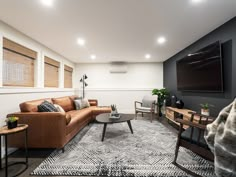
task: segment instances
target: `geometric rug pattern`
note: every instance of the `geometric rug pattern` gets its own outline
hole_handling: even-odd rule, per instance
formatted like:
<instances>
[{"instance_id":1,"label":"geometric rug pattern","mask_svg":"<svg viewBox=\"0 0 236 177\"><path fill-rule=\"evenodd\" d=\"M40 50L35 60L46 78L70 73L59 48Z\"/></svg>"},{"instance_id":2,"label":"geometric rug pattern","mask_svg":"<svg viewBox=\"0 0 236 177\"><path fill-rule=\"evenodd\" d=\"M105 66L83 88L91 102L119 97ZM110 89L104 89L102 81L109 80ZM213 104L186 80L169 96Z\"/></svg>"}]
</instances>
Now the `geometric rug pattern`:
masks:
<instances>
[{"instance_id":1,"label":"geometric rug pattern","mask_svg":"<svg viewBox=\"0 0 236 177\"><path fill-rule=\"evenodd\" d=\"M148 120L130 120L135 134L131 134L127 123L108 124L105 137L103 142L101 142L101 137L103 126L103 124L93 123L87 126L81 131L66 145L64 154L61 150L56 150L37 167L30 175L35 175L80 176L107 176L138 177L187 177L191 176L172 164L174 156L177 135L169 130L163 125L156 121L151 122ZM180 147L180 150L177 162L184 167L205 177L215 177L214 168L214 164L206 160L186 149Z\"/></svg>"}]
</instances>

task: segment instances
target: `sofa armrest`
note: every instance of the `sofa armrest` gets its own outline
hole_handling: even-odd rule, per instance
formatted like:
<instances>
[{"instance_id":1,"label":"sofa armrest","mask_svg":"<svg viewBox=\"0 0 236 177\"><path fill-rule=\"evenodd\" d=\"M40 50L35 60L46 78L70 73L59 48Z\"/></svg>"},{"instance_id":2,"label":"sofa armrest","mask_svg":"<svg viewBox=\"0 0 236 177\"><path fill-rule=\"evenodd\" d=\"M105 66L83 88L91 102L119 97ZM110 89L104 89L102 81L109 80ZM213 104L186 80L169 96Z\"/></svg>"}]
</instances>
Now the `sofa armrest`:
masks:
<instances>
[{"instance_id":1,"label":"sofa armrest","mask_svg":"<svg viewBox=\"0 0 236 177\"><path fill-rule=\"evenodd\" d=\"M65 113L57 112L20 112L16 113L8 114L7 117L11 116L15 116L19 117L18 123L23 124L27 124L29 125L28 132L28 143L29 147L34 148L34 147L39 148L43 148L46 146L50 148L62 148L64 145L66 134L66 117ZM22 142L16 136L12 138L11 145L13 147L19 147L23 146Z\"/></svg>"},{"instance_id":2,"label":"sofa armrest","mask_svg":"<svg viewBox=\"0 0 236 177\"><path fill-rule=\"evenodd\" d=\"M90 104L90 106L98 106L98 100L96 99L90 99L88 100Z\"/></svg>"}]
</instances>

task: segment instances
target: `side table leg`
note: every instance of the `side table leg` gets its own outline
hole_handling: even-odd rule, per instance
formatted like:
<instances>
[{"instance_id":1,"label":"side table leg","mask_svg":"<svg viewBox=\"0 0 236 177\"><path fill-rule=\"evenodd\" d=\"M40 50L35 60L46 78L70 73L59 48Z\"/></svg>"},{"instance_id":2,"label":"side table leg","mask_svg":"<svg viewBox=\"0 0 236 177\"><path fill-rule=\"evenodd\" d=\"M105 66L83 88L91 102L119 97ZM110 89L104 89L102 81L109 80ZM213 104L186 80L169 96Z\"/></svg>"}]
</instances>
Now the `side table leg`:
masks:
<instances>
[{"instance_id":1,"label":"side table leg","mask_svg":"<svg viewBox=\"0 0 236 177\"><path fill-rule=\"evenodd\" d=\"M106 131L107 123L104 123L103 131L102 136L102 142L104 139L105 133Z\"/></svg>"},{"instance_id":2,"label":"side table leg","mask_svg":"<svg viewBox=\"0 0 236 177\"><path fill-rule=\"evenodd\" d=\"M127 122L131 132L133 135L133 130L131 125L131 121L129 119Z\"/></svg>"},{"instance_id":3,"label":"side table leg","mask_svg":"<svg viewBox=\"0 0 236 177\"><path fill-rule=\"evenodd\" d=\"M8 175L8 160L7 147L7 135L5 135L5 176L7 177Z\"/></svg>"},{"instance_id":4,"label":"side table leg","mask_svg":"<svg viewBox=\"0 0 236 177\"><path fill-rule=\"evenodd\" d=\"M28 167L28 131L26 128L25 133L25 151L26 163L27 169Z\"/></svg>"}]
</instances>

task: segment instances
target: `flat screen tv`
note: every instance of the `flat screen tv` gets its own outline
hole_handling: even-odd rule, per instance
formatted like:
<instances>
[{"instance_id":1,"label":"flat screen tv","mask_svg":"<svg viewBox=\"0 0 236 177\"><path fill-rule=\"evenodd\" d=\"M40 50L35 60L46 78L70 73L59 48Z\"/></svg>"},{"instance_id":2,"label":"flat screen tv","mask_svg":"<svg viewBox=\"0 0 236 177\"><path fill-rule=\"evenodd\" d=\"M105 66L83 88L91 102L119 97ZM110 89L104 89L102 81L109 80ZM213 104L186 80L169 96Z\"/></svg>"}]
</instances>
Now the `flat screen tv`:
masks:
<instances>
[{"instance_id":1,"label":"flat screen tv","mask_svg":"<svg viewBox=\"0 0 236 177\"><path fill-rule=\"evenodd\" d=\"M177 61L176 63L177 71L177 89L180 91L184 91L207 92L223 92L223 78L222 63L221 50L221 46L219 41L216 42L211 44L193 53L191 53L186 56L182 59Z\"/></svg>"}]
</instances>

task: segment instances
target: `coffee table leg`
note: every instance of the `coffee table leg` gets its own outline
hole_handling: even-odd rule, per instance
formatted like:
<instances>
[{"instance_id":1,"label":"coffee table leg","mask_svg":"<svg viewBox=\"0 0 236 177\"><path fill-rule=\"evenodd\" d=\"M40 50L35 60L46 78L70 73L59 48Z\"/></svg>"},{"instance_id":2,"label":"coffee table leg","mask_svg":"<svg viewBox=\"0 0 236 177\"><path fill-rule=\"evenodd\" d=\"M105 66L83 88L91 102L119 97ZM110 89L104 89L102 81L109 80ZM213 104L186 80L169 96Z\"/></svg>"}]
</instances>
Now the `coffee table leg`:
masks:
<instances>
[{"instance_id":1,"label":"coffee table leg","mask_svg":"<svg viewBox=\"0 0 236 177\"><path fill-rule=\"evenodd\" d=\"M133 135L133 130L131 125L131 121L129 119L127 122L131 132Z\"/></svg>"},{"instance_id":2,"label":"coffee table leg","mask_svg":"<svg viewBox=\"0 0 236 177\"><path fill-rule=\"evenodd\" d=\"M104 139L105 133L106 131L107 123L104 123L103 131L102 136L102 142Z\"/></svg>"}]
</instances>

